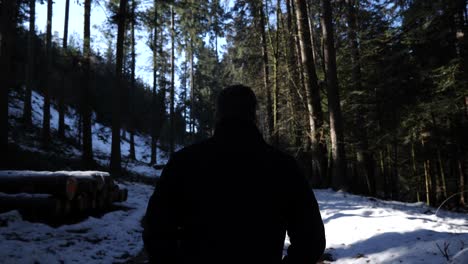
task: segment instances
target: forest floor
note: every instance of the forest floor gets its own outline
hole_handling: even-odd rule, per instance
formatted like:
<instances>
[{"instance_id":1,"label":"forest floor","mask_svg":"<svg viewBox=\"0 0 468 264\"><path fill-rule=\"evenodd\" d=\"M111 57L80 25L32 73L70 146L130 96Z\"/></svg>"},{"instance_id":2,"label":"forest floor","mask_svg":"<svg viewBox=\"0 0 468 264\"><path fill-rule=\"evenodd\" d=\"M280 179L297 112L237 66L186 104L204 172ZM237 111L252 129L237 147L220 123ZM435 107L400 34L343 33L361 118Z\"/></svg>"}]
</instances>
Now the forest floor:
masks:
<instances>
[{"instance_id":1,"label":"forest floor","mask_svg":"<svg viewBox=\"0 0 468 264\"><path fill-rule=\"evenodd\" d=\"M325 227L327 243L326 253L334 260L324 262L343 263L445 263L457 253L468 246L468 215L439 210L427 206L421 203L405 203L381 200L328 190L315 190ZM25 221L17 211L0 214L0 258L3 263L108 263L146 263L146 258L142 250L143 246L141 220L145 212L148 200L153 191L153 186L139 183L124 182L120 184L129 190L129 197L127 201L119 204L120 209L108 213L100 217L89 217L83 221L56 227ZM289 244L289 240L285 239L285 250Z\"/></svg>"}]
</instances>

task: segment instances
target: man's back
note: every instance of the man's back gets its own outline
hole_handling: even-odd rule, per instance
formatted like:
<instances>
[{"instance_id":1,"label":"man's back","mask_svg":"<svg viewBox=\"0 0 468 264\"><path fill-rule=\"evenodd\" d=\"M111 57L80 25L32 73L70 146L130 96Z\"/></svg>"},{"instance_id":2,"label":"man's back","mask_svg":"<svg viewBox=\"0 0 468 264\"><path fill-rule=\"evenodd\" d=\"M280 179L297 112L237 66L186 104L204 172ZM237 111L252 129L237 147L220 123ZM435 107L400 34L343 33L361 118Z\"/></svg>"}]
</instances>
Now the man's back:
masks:
<instances>
[{"instance_id":1,"label":"man's back","mask_svg":"<svg viewBox=\"0 0 468 264\"><path fill-rule=\"evenodd\" d=\"M253 123L229 120L218 124L214 137L204 142L188 147L174 155L166 167L148 206L144 238L147 251L154 263L183 263L281 263L285 235L287 229L293 245L288 249L288 263L312 263L321 255L325 246L323 225L314 196L292 158L267 145Z\"/></svg>"}]
</instances>

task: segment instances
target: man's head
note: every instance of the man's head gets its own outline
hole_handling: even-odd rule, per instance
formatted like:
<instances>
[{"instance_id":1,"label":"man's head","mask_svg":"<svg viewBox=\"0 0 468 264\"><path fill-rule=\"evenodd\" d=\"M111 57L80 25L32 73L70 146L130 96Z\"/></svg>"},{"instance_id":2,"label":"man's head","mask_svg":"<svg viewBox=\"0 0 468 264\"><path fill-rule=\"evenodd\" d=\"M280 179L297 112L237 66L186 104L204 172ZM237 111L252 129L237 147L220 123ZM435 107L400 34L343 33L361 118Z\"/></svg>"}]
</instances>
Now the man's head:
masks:
<instances>
[{"instance_id":1,"label":"man's head","mask_svg":"<svg viewBox=\"0 0 468 264\"><path fill-rule=\"evenodd\" d=\"M248 87L243 85L233 85L227 87L219 94L217 102L217 120L220 121L226 119L237 119L250 121L255 123L256 115L256 106L257 102L256 97L252 90Z\"/></svg>"}]
</instances>

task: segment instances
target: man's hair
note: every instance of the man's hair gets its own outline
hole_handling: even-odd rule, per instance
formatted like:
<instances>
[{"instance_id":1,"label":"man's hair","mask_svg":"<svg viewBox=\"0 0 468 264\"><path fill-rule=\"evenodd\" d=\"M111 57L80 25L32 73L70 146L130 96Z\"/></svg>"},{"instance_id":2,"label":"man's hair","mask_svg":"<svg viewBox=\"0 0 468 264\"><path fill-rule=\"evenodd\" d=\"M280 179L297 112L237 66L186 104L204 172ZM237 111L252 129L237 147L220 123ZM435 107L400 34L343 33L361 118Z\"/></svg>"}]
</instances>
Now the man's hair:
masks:
<instances>
[{"instance_id":1,"label":"man's hair","mask_svg":"<svg viewBox=\"0 0 468 264\"><path fill-rule=\"evenodd\" d=\"M255 121L256 113L255 115L257 101L254 93L251 88L243 85L235 85L229 86L222 90L218 96L217 105L217 120L220 121L226 119L238 119L242 120Z\"/></svg>"}]
</instances>

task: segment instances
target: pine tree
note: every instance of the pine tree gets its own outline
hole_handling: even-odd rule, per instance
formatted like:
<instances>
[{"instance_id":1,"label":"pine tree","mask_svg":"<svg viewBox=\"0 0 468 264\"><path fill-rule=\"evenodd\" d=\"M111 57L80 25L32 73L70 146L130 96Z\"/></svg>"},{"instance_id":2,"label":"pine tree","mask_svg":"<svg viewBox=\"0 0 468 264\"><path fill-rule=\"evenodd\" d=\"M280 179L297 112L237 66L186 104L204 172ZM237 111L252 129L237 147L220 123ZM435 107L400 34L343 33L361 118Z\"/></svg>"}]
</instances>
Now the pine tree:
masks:
<instances>
[{"instance_id":1,"label":"pine tree","mask_svg":"<svg viewBox=\"0 0 468 264\"><path fill-rule=\"evenodd\" d=\"M356 17L356 12L355 1L351 0L346 0L346 13L348 28L348 40L351 52L352 80L356 97L356 104L358 108L354 118L357 131L354 133L357 141L356 148L356 155L358 170L358 175L363 175L364 178L367 184L367 189L370 194L375 194L375 183L372 165L373 161L369 149L368 137L364 119L366 115L365 103L358 96L360 93L365 92L362 87L361 60L357 36L358 28Z\"/></svg>"}]
</instances>

